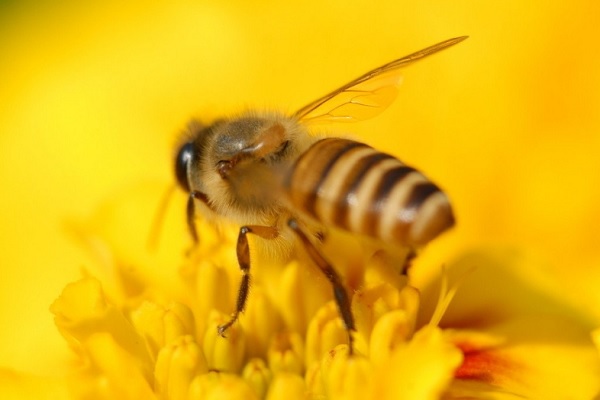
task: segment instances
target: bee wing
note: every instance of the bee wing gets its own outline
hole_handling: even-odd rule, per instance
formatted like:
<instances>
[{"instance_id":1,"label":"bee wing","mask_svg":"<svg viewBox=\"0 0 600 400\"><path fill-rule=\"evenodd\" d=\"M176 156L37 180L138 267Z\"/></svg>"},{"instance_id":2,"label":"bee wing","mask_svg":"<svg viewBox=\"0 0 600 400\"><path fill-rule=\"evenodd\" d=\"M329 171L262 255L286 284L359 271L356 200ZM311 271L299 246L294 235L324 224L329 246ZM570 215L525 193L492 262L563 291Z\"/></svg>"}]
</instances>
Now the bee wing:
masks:
<instances>
[{"instance_id":1,"label":"bee wing","mask_svg":"<svg viewBox=\"0 0 600 400\"><path fill-rule=\"evenodd\" d=\"M354 80L303 107L293 115L303 122L353 122L368 119L380 113L392 103L396 97L401 80L400 69L433 54L465 40L468 36L463 36L444 41L396 60L370 71Z\"/></svg>"}]
</instances>

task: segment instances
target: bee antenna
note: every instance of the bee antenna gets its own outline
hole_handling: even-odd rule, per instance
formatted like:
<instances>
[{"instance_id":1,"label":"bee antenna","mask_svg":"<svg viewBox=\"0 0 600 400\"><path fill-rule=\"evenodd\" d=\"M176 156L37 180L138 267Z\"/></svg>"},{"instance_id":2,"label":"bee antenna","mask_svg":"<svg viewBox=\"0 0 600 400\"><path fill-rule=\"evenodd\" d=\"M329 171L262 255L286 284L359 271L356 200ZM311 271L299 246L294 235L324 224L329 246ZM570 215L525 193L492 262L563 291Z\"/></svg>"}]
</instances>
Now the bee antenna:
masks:
<instances>
[{"instance_id":1,"label":"bee antenna","mask_svg":"<svg viewBox=\"0 0 600 400\"><path fill-rule=\"evenodd\" d=\"M150 231L148 236L147 245L148 250L153 252L157 248L161 230L168 205L176 188L176 184L171 184L161 197L161 201L155 214L151 226Z\"/></svg>"}]
</instances>

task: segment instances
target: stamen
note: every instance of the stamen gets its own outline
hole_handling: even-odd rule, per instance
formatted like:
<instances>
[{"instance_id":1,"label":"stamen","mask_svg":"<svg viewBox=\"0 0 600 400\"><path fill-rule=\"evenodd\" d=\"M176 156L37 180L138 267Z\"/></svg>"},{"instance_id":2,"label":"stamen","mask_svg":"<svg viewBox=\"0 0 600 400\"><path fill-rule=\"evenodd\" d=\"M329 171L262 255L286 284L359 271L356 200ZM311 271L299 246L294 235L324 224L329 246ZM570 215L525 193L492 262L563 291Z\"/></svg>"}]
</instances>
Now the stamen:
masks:
<instances>
[{"instance_id":1,"label":"stamen","mask_svg":"<svg viewBox=\"0 0 600 400\"><path fill-rule=\"evenodd\" d=\"M440 293L436 307L428 325L433 326L438 326L443 316L447 310L460 285L469 274L473 272L475 268L471 268L458 278L455 284L448 290L448 275L446 267L442 265L441 282Z\"/></svg>"}]
</instances>

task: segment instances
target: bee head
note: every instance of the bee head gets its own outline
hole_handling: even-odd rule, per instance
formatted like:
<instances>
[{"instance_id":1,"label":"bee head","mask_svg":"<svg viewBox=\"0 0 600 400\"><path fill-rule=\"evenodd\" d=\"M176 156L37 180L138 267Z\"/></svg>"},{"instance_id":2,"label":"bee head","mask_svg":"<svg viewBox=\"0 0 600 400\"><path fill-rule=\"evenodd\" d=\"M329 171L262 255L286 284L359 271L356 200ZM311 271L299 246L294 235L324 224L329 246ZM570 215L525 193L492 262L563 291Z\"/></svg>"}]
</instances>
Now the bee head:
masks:
<instances>
[{"instance_id":1,"label":"bee head","mask_svg":"<svg viewBox=\"0 0 600 400\"><path fill-rule=\"evenodd\" d=\"M175 162L175 175L178 183L186 192L190 192L190 188L188 171L194 156L194 142L187 142L182 145L179 150L176 157Z\"/></svg>"},{"instance_id":2,"label":"bee head","mask_svg":"<svg viewBox=\"0 0 600 400\"><path fill-rule=\"evenodd\" d=\"M203 158L206 153L205 149L208 141L213 134L213 130L214 124L207 126L196 120L192 120L188 124L181 137L178 142L174 166L175 175L178 185L188 193L192 192L192 186L196 179L193 173L194 169Z\"/></svg>"}]
</instances>

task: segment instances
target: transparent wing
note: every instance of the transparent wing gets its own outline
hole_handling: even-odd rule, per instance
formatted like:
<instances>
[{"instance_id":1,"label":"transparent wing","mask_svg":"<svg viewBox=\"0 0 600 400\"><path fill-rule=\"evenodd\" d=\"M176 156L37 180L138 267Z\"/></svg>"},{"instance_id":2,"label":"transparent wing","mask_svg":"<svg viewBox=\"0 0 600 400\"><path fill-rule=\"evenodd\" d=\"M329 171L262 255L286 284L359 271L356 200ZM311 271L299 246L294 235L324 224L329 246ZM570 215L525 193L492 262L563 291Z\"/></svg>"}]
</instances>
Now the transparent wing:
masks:
<instances>
[{"instance_id":1,"label":"transparent wing","mask_svg":"<svg viewBox=\"0 0 600 400\"><path fill-rule=\"evenodd\" d=\"M395 100L401 80L400 69L428 56L438 52L465 40L468 36L463 36L444 41L396 60L370 71L354 80L298 110L294 116L303 122L353 122L368 119L380 113Z\"/></svg>"}]
</instances>

